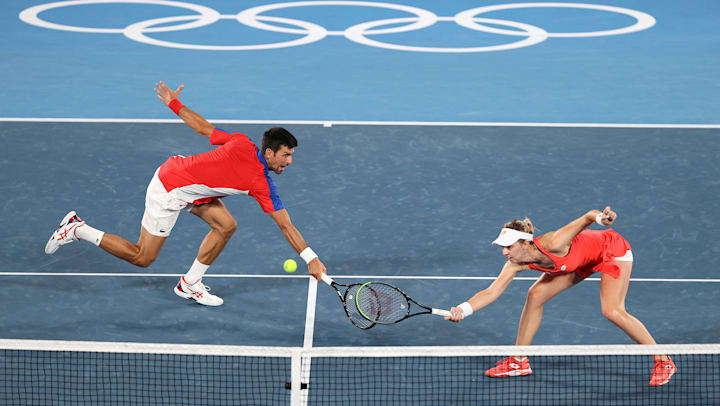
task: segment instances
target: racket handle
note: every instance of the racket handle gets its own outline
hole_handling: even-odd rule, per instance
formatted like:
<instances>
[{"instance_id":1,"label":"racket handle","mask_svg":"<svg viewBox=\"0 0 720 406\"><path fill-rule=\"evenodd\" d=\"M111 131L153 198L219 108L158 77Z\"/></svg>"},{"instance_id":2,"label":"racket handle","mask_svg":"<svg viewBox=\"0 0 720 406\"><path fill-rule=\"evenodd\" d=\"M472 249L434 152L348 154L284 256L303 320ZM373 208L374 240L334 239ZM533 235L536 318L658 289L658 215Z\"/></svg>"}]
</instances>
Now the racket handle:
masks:
<instances>
[{"instance_id":1,"label":"racket handle","mask_svg":"<svg viewBox=\"0 0 720 406\"><path fill-rule=\"evenodd\" d=\"M334 282L332 278L330 277L325 273L323 273L321 277L322 281L326 283L326 284L331 286L333 282Z\"/></svg>"},{"instance_id":2,"label":"racket handle","mask_svg":"<svg viewBox=\"0 0 720 406\"><path fill-rule=\"evenodd\" d=\"M452 316L450 311L439 309L432 308L432 314L440 316Z\"/></svg>"}]
</instances>

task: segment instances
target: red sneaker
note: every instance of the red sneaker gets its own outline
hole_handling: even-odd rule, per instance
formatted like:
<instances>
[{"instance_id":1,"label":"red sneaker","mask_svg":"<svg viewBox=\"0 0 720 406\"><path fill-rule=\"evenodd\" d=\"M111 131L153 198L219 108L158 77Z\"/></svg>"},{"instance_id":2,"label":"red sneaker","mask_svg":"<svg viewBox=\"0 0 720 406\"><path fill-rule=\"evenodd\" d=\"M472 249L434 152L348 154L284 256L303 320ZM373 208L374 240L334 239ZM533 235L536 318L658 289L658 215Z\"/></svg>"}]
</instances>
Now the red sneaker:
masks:
<instances>
[{"instance_id":1,"label":"red sneaker","mask_svg":"<svg viewBox=\"0 0 720 406\"><path fill-rule=\"evenodd\" d=\"M503 359L495 364L496 366L486 371L484 375L491 377L499 377L522 376L533 374L529 363L529 359L526 357L521 361L517 360L517 358L511 356Z\"/></svg>"},{"instance_id":2,"label":"red sneaker","mask_svg":"<svg viewBox=\"0 0 720 406\"><path fill-rule=\"evenodd\" d=\"M651 386L660 386L668 383L677 370L675 365L669 356L667 361L655 360L654 366L652 370L651 377L649 384Z\"/></svg>"}]
</instances>

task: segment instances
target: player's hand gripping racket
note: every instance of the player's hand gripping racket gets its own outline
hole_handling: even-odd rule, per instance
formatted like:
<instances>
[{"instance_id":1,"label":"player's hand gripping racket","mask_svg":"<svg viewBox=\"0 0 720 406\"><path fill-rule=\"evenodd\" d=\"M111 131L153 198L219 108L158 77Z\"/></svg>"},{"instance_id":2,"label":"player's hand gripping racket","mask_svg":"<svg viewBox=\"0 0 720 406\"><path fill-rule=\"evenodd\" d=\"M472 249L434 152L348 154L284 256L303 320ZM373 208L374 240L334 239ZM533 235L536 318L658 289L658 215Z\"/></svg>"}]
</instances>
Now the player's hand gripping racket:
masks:
<instances>
[{"instance_id":1,"label":"player's hand gripping racket","mask_svg":"<svg viewBox=\"0 0 720 406\"><path fill-rule=\"evenodd\" d=\"M369 329L377 324L361 314L356 305L356 299L355 295L362 285L358 283L349 285L341 284L336 283L333 279L323 272L322 276L322 280L336 291L342 303L347 316L353 325L361 329ZM344 288L344 292L341 292L340 288ZM372 315L372 311L368 312Z\"/></svg>"},{"instance_id":2,"label":"player's hand gripping racket","mask_svg":"<svg viewBox=\"0 0 720 406\"><path fill-rule=\"evenodd\" d=\"M451 316L450 312L446 310L432 308L418 302L410 297L398 288L392 285L382 282L368 282L363 284L354 292L355 302L355 306L361 315L374 324L392 324L397 323L411 317L422 314L432 314L440 316Z\"/></svg>"}]
</instances>

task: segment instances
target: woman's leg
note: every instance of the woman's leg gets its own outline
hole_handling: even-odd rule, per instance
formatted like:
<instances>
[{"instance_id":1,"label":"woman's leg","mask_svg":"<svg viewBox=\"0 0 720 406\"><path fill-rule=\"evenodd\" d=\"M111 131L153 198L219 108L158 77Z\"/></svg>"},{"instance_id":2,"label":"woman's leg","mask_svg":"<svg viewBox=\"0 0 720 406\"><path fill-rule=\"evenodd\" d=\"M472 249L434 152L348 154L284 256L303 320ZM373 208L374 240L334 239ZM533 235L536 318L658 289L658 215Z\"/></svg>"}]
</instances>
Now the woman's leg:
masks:
<instances>
[{"instance_id":1,"label":"woman's leg","mask_svg":"<svg viewBox=\"0 0 720 406\"><path fill-rule=\"evenodd\" d=\"M528 291L527 297L519 323L516 341L516 345L531 345L534 336L539 328L542 317L544 304L553 297L563 291L575 285L584 279L573 272L568 274L552 275L548 273L543 273L539 279L534 283Z\"/></svg>"},{"instance_id":2,"label":"woman's leg","mask_svg":"<svg viewBox=\"0 0 720 406\"><path fill-rule=\"evenodd\" d=\"M617 261L621 273L617 279L605 274L601 275L601 282L600 295L603 315L619 327L631 338L640 344L656 344L655 340L643 324L625 310L625 301L632 269L632 261ZM677 370L675 365L667 355L655 354L652 358L656 361L651 374L650 386L658 386L666 384Z\"/></svg>"},{"instance_id":3,"label":"woman's leg","mask_svg":"<svg viewBox=\"0 0 720 406\"><path fill-rule=\"evenodd\" d=\"M574 272L555 276L545 273L537 280L529 290L519 324L516 345L530 345L535 334L539 327L542 317L544 303L556 295L580 282L582 278ZM526 356L505 357L492 368L485 372L486 376L494 377L515 376L523 376L533 373Z\"/></svg>"},{"instance_id":4,"label":"woman's leg","mask_svg":"<svg viewBox=\"0 0 720 406\"><path fill-rule=\"evenodd\" d=\"M617 263L620 268L620 276L616 279L609 275L605 274L601 275L600 297L601 301L602 314L626 333L632 339L640 344L656 344L656 342L643 323L626 311L625 304L633 263L629 261L618 261ZM655 359L667 360L667 356L663 355L655 355Z\"/></svg>"}]
</instances>

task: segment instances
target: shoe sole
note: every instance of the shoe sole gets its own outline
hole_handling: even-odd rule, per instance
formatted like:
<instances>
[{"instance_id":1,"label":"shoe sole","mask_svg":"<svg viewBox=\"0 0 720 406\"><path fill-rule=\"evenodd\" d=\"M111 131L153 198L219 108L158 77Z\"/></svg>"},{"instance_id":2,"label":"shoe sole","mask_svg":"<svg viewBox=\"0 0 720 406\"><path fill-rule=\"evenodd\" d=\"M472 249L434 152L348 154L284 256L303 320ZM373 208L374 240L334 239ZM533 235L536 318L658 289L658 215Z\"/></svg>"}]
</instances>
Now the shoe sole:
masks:
<instances>
[{"instance_id":1,"label":"shoe sole","mask_svg":"<svg viewBox=\"0 0 720 406\"><path fill-rule=\"evenodd\" d=\"M176 285L174 288L174 290L175 294L182 298L188 299L192 299L192 295L186 293L180 290Z\"/></svg>"},{"instance_id":2,"label":"shoe sole","mask_svg":"<svg viewBox=\"0 0 720 406\"><path fill-rule=\"evenodd\" d=\"M51 246L53 241L54 241L55 231L54 231L47 243L45 249L45 253L49 255L53 254L59 249L60 245L59 243L53 250ZM58 229L68 223L70 219L76 215L76 211L69 211L60 223Z\"/></svg>"},{"instance_id":3,"label":"shoe sole","mask_svg":"<svg viewBox=\"0 0 720 406\"><path fill-rule=\"evenodd\" d=\"M526 369L524 370L520 370L510 371L506 373L498 374L486 374L486 376L493 377L501 377L499 378L505 377L524 376L532 374L532 370L530 369Z\"/></svg>"}]
</instances>

